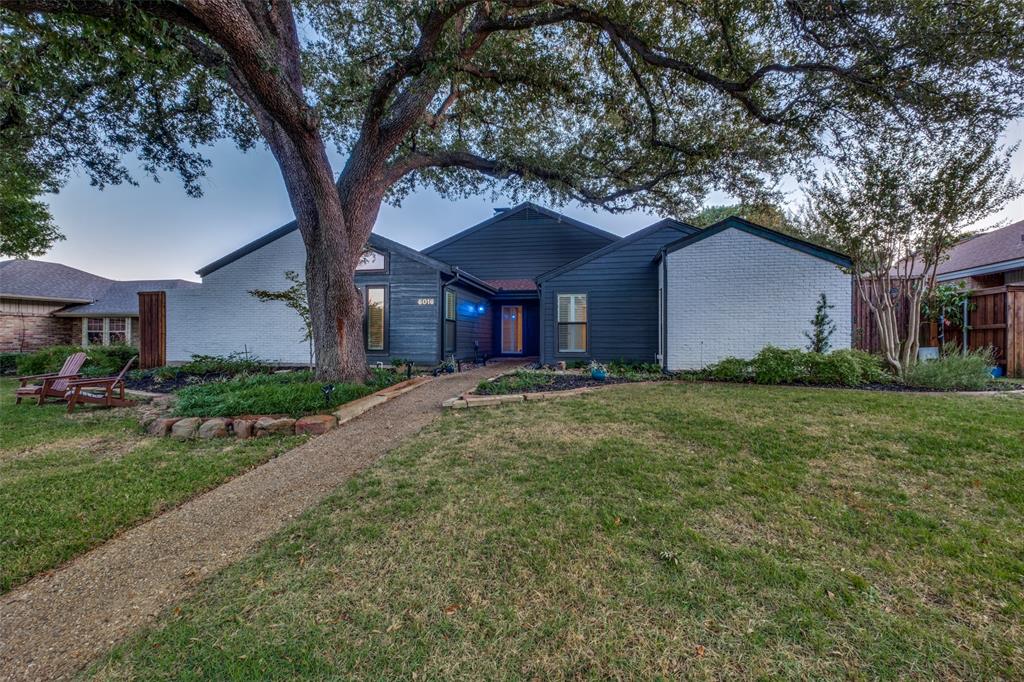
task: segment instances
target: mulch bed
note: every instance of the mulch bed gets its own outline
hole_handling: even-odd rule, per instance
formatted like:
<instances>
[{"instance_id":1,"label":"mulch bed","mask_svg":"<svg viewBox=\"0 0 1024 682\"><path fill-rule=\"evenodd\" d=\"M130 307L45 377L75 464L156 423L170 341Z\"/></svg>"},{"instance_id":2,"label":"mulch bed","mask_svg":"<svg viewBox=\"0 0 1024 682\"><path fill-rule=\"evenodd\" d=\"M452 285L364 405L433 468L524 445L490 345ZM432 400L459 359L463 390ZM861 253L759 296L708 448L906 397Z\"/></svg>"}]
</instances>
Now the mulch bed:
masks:
<instances>
[{"instance_id":1,"label":"mulch bed","mask_svg":"<svg viewBox=\"0 0 1024 682\"><path fill-rule=\"evenodd\" d=\"M587 387L596 387L616 384L635 383L642 381L649 381L649 379L637 380L621 377L608 376L605 380L597 380L588 375L567 373L563 374L554 374L551 382L527 387L518 387L505 391L489 392L473 391L477 395L512 395L528 393L537 393L563 391Z\"/></svg>"}]
</instances>

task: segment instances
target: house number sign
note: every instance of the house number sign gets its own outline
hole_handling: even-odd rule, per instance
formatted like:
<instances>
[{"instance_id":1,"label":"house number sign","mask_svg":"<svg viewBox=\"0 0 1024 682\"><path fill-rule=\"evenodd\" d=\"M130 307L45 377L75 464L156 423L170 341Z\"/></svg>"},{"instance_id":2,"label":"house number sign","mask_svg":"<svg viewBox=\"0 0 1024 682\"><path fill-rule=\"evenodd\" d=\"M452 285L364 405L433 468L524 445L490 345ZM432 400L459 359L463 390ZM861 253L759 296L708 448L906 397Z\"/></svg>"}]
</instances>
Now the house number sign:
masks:
<instances>
[{"instance_id":1,"label":"house number sign","mask_svg":"<svg viewBox=\"0 0 1024 682\"><path fill-rule=\"evenodd\" d=\"M420 298L417 300L417 304L422 306L429 305L434 305L435 300L432 296L428 298Z\"/></svg>"}]
</instances>

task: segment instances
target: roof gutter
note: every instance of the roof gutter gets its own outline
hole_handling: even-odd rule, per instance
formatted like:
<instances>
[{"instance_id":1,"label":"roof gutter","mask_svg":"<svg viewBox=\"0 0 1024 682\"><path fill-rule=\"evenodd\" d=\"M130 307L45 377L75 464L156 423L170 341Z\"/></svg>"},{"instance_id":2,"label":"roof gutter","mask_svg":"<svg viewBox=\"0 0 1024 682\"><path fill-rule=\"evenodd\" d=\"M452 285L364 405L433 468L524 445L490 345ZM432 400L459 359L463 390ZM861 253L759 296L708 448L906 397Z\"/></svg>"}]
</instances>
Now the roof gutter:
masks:
<instances>
[{"instance_id":1,"label":"roof gutter","mask_svg":"<svg viewBox=\"0 0 1024 682\"><path fill-rule=\"evenodd\" d=\"M491 294L495 294L499 291L482 280L462 270L456 266L452 266L451 269L454 275L453 281L464 281L482 290Z\"/></svg>"},{"instance_id":2,"label":"roof gutter","mask_svg":"<svg viewBox=\"0 0 1024 682\"><path fill-rule=\"evenodd\" d=\"M46 296L25 295L21 294L0 292L0 298L9 298L22 300L39 301L44 301L67 304L85 304L94 302L95 299L85 299L61 298Z\"/></svg>"}]
</instances>

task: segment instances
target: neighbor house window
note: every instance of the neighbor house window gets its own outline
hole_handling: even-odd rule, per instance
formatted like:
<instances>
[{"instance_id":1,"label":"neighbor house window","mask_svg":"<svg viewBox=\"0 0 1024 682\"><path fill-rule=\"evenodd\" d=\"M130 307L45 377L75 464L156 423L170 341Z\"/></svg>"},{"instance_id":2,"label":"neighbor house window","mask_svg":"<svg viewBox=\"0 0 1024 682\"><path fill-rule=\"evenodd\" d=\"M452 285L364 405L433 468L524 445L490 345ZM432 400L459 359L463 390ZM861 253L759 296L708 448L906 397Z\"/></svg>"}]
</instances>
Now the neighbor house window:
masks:
<instances>
[{"instance_id":1,"label":"neighbor house window","mask_svg":"<svg viewBox=\"0 0 1024 682\"><path fill-rule=\"evenodd\" d=\"M455 291L450 290L446 290L444 311L445 315L444 328L444 350L445 354L451 354L455 352L456 346L457 303L457 295Z\"/></svg>"},{"instance_id":2,"label":"neighbor house window","mask_svg":"<svg viewBox=\"0 0 1024 682\"><path fill-rule=\"evenodd\" d=\"M381 351L385 350L386 305L385 286L371 286L366 288L366 346L368 351Z\"/></svg>"},{"instance_id":3,"label":"neighbor house window","mask_svg":"<svg viewBox=\"0 0 1024 682\"><path fill-rule=\"evenodd\" d=\"M105 318L87 318L86 323L86 338L85 340L87 345L104 345L104 334Z\"/></svg>"},{"instance_id":4,"label":"neighbor house window","mask_svg":"<svg viewBox=\"0 0 1024 682\"><path fill-rule=\"evenodd\" d=\"M356 268L356 272L384 272L386 268L386 259L384 254L377 251L368 249L364 251Z\"/></svg>"},{"instance_id":5,"label":"neighbor house window","mask_svg":"<svg viewBox=\"0 0 1024 682\"><path fill-rule=\"evenodd\" d=\"M107 342L110 344L123 344L127 343L127 321L123 318L108 318L108 337Z\"/></svg>"},{"instance_id":6,"label":"neighbor house window","mask_svg":"<svg viewBox=\"0 0 1024 682\"><path fill-rule=\"evenodd\" d=\"M82 332L82 345L95 345L128 344L131 338L131 318L84 318Z\"/></svg>"},{"instance_id":7,"label":"neighbor house window","mask_svg":"<svg viewBox=\"0 0 1024 682\"><path fill-rule=\"evenodd\" d=\"M586 294L559 294L557 298L557 327L558 349L559 353L582 353L587 351L587 320L588 310Z\"/></svg>"}]
</instances>

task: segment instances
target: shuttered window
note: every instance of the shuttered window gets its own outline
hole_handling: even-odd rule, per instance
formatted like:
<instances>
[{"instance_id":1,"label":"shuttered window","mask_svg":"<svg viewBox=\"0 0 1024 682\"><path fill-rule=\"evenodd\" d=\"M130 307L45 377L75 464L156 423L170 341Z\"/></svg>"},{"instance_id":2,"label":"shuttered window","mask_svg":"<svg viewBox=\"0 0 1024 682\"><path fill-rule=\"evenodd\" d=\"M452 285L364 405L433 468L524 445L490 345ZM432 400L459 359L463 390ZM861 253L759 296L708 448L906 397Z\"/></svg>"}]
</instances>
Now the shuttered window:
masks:
<instances>
[{"instance_id":1,"label":"shuttered window","mask_svg":"<svg viewBox=\"0 0 1024 682\"><path fill-rule=\"evenodd\" d=\"M457 315L457 295L455 291L451 290L445 290L445 303L444 342L444 353L447 355L455 353L456 347Z\"/></svg>"},{"instance_id":2,"label":"shuttered window","mask_svg":"<svg viewBox=\"0 0 1024 682\"><path fill-rule=\"evenodd\" d=\"M367 286L366 291L366 348L370 351L381 351L385 350L386 305L385 286Z\"/></svg>"},{"instance_id":3,"label":"shuttered window","mask_svg":"<svg viewBox=\"0 0 1024 682\"><path fill-rule=\"evenodd\" d=\"M588 307L586 294L558 294L557 299L557 324L558 352L563 353L584 353L587 349L587 325Z\"/></svg>"}]
</instances>

